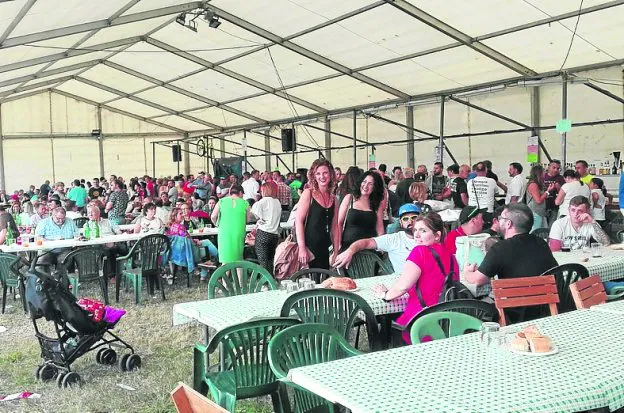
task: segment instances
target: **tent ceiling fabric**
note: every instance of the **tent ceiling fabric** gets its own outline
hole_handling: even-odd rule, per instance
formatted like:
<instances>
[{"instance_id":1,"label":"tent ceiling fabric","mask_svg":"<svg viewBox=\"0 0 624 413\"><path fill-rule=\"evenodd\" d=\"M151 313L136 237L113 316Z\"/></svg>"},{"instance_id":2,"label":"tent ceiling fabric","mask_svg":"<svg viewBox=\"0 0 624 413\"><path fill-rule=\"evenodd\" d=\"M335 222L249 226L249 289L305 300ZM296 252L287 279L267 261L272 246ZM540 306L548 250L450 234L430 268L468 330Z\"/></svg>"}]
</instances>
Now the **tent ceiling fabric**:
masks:
<instances>
[{"instance_id":1,"label":"tent ceiling fabric","mask_svg":"<svg viewBox=\"0 0 624 413\"><path fill-rule=\"evenodd\" d=\"M241 126L296 119L303 116L322 116L350 108L412 100L416 97L525 76L551 75L561 70L593 65L621 64L624 52L624 0L591 0L577 1L529 0L472 1L388 0L212 0L207 2L174 0L16 0L0 2L0 103L42 91L51 90L157 123L178 132L214 131ZM202 15L194 20L196 32L174 21L182 13L192 13L204 7L220 17L221 26L212 29ZM568 49L576 26L576 33L568 56Z\"/></svg>"}]
</instances>

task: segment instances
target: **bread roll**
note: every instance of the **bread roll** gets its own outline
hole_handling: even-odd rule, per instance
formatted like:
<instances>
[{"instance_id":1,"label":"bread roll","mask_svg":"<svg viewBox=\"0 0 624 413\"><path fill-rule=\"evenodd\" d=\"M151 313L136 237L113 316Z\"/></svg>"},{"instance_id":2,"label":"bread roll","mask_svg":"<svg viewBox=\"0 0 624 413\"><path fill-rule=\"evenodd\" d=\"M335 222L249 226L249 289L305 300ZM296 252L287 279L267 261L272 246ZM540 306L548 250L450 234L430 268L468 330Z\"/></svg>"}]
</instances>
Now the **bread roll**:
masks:
<instances>
[{"instance_id":1,"label":"bread roll","mask_svg":"<svg viewBox=\"0 0 624 413\"><path fill-rule=\"evenodd\" d=\"M529 344L527 340L523 338L517 337L516 338L512 340L509 344L509 348L516 351L520 351L525 352L529 351Z\"/></svg>"},{"instance_id":2,"label":"bread roll","mask_svg":"<svg viewBox=\"0 0 624 413\"><path fill-rule=\"evenodd\" d=\"M330 277L321 283L321 287L325 288L329 288L346 291L355 289L357 286L355 282L351 279L347 277Z\"/></svg>"},{"instance_id":3,"label":"bread roll","mask_svg":"<svg viewBox=\"0 0 624 413\"><path fill-rule=\"evenodd\" d=\"M552 350L552 341L546 336L535 338L528 338L529 346L531 352L539 353L548 352Z\"/></svg>"},{"instance_id":4,"label":"bread roll","mask_svg":"<svg viewBox=\"0 0 624 413\"><path fill-rule=\"evenodd\" d=\"M523 333L524 337L529 338L535 338L542 337L541 333L535 325L529 325L522 330L521 333Z\"/></svg>"}]
</instances>

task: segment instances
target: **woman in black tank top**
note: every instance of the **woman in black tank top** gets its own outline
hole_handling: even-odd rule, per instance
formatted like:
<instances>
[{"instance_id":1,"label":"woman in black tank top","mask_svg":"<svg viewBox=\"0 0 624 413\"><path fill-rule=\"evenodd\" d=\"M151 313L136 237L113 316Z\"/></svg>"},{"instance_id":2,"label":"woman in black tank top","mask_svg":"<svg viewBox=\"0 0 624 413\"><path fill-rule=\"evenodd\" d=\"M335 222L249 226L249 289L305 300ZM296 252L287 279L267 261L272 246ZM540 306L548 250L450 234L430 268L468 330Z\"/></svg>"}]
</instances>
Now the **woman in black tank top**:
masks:
<instances>
[{"instance_id":1,"label":"woman in black tank top","mask_svg":"<svg viewBox=\"0 0 624 413\"><path fill-rule=\"evenodd\" d=\"M335 176L332 164L325 159L317 159L312 165L308 173L308 182L309 188L304 191L299 202L296 220L296 227L297 241L299 248L298 259L301 264L307 264L309 268L330 269L329 247L333 244L335 253L338 248L337 211L334 192L335 184ZM308 250L314 255L314 259L310 261Z\"/></svg>"},{"instance_id":2,"label":"woman in black tank top","mask_svg":"<svg viewBox=\"0 0 624 413\"><path fill-rule=\"evenodd\" d=\"M339 213L338 223L341 230L341 251L345 250L355 241L362 239L370 238L384 234L383 217L383 213L386 203L384 196L384 185L381 177L376 173L369 171L360 176L354 189L352 195L347 195L342 202Z\"/></svg>"}]
</instances>

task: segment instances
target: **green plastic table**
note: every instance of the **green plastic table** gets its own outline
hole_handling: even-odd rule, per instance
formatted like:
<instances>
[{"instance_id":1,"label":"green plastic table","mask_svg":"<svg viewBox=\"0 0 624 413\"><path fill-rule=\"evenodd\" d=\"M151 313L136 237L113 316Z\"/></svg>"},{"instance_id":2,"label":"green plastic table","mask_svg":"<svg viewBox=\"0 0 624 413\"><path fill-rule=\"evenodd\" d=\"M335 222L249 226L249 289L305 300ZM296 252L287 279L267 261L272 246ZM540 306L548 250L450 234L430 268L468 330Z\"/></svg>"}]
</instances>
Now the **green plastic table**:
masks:
<instances>
[{"instance_id":1,"label":"green plastic table","mask_svg":"<svg viewBox=\"0 0 624 413\"><path fill-rule=\"evenodd\" d=\"M429 412L485 413L522 412L573 412L608 407L613 411L624 406L624 352L620 350L624 338L623 317L588 310L571 312L534 321L543 333L550 336L558 347L559 353L541 357L514 354L503 348L484 346L477 333L353 357L347 359L294 369L289 373L291 381L330 401L347 407L354 413L406 413ZM521 325L504 328L505 332L516 332Z\"/></svg>"}]
</instances>

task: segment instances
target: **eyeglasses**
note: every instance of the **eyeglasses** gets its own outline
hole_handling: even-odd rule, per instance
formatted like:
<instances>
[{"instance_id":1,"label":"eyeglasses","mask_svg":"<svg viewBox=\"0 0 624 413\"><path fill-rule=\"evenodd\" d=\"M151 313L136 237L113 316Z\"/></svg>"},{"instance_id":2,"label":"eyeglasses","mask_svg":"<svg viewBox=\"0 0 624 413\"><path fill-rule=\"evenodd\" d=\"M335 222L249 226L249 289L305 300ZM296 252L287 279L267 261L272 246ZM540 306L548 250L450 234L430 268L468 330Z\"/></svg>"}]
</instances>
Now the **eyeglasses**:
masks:
<instances>
[{"instance_id":1,"label":"eyeglasses","mask_svg":"<svg viewBox=\"0 0 624 413\"><path fill-rule=\"evenodd\" d=\"M415 221L418 217L418 215L413 215L409 216L404 216L400 218L401 222L405 222Z\"/></svg>"},{"instance_id":2,"label":"eyeglasses","mask_svg":"<svg viewBox=\"0 0 624 413\"><path fill-rule=\"evenodd\" d=\"M503 220L506 220L510 221L513 225L513 222L510 218L499 216L498 219L499 222Z\"/></svg>"}]
</instances>

